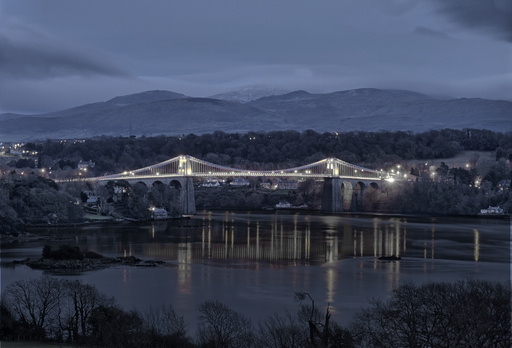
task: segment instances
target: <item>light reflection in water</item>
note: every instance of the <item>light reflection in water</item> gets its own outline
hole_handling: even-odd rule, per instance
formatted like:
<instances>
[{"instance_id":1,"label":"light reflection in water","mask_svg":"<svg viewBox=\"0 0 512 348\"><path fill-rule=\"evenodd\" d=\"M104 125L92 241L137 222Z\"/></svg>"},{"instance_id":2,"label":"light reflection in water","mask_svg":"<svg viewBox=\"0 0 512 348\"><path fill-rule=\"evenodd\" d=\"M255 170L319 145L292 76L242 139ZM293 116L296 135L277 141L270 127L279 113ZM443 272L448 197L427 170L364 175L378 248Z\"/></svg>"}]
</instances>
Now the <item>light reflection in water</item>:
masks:
<instances>
[{"instance_id":1,"label":"light reflection in water","mask_svg":"<svg viewBox=\"0 0 512 348\"><path fill-rule=\"evenodd\" d=\"M431 252L431 259L434 259L434 251L435 247L434 249L435 241L435 231L436 229L434 223L432 226L432 235Z\"/></svg>"},{"instance_id":2,"label":"light reflection in water","mask_svg":"<svg viewBox=\"0 0 512 348\"><path fill-rule=\"evenodd\" d=\"M372 219L373 225L373 250L374 252L373 256L376 257L377 257L378 253L378 246L380 246L379 239L380 234L379 232L380 218L374 218Z\"/></svg>"},{"instance_id":3,"label":"light reflection in water","mask_svg":"<svg viewBox=\"0 0 512 348\"><path fill-rule=\"evenodd\" d=\"M478 229L473 229L474 235L474 260L477 261L478 261L479 257L480 247L480 234Z\"/></svg>"},{"instance_id":4,"label":"light reflection in water","mask_svg":"<svg viewBox=\"0 0 512 348\"><path fill-rule=\"evenodd\" d=\"M329 267L326 271L326 291L327 289L326 298L326 302L328 303L332 303L335 301L336 295L336 291L337 275L338 273L335 268L331 267Z\"/></svg>"},{"instance_id":5,"label":"light reflection in water","mask_svg":"<svg viewBox=\"0 0 512 348\"><path fill-rule=\"evenodd\" d=\"M286 262L282 265L332 263L341 259L372 256L376 258L383 256L436 258L435 247L439 223L434 220L421 224L424 234L416 227L413 233L414 242L408 241L411 232L406 227L419 226L414 222L409 224L406 218L372 217L368 225L354 225L351 217L298 214L243 214L227 212L215 216L210 212L205 212L196 218L189 220L185 227L163 222L151 227L149 237L154 241L144 245L144 256L188 263L202 259L212 261L234 259L252 261ZM478 261L482 258L480 247L481 237L479 230L469 227L467 233L471 236L473 247L466 259ZM135 252L133 243L119 241L119 248L127 257ZM191 242L187 250L187 262L180 256L178 242ZM445 239L446 224L444 223L441 236ZM246 267L255 267L253 263L245 263ZM443 248L441 257L442 259L446 253Z\"/></svg>"},{"instance_id":6,"label":"light reflection in water","mask_svg":"<svg viewBox=\"0 0 512 348\"><path fill-rule=\"evenodd\" d=\"M191 291L191 275L192 253L192 243L178 243L178 276L179 292L183 294L189 294Z\"/></svg>"}]
</instances>

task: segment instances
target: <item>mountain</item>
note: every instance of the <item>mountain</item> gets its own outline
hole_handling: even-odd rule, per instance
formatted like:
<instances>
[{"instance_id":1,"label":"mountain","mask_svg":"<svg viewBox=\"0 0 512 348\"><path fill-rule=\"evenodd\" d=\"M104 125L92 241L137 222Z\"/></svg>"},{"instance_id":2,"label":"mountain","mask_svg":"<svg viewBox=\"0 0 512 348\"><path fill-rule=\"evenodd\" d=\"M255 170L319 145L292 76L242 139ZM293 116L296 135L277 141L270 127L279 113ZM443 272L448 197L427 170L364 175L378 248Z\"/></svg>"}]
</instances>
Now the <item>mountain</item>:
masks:
<instances>
[{"instance_id":1,"label":"mountain","mask_svg":"<svg viewBox=\"0 0 512 348\"><path fill-rule=\"evenodd\" d=\"M329 124L332 130L363 130L368 131L391 130L409 130L417 132L432 129L450 128L461 129L468 128L487 129L497 131L512 131L512 102L508 101L490 100L475 98L466 98L446 100L435 99L416 92L397 90L384 90L368 88L342 91L325 94L311 94L304 91L298 91L283 95L263 98L254 101L247 104L275 114L298 125L307 124L313 129L319 128L326 129Z\"/></svg>"},{"instance_id":2,"label":"mountain","mask_svg":"<svg viewBox=\"0 0 512 348\"><path fill-rule=\"evenodd\" d=\"M61 111L31 116L12 114L0 115L0 142L23 141L52 138L85 138L101 135L116 136L143 135L151 136L160 135L202 134L220 130L226 132L237 132L283 130L294 129L300 131L311 129L321 132L350 131L408 130L418 132L434 129L451 128L458 129L471 128L498 131L512 131L512 102L474 98L438 99L410 91L365 88L321 94L314 94L302 91L267 96L241 103L218 98L196 98L169 91L152 91L116 97L104 102L92 103Z\"/></svg>"},{"instance_id":3,"label":"mountain","mask_svg":"<svg viewBox=\"0 0 512 348\"><path fill-rule=\"evenodd\" d=\"M245 103L265 97L285 94L290 92L282 89L259 87L244 87L236 90L211 96L210 98L225 100L234 102Z\"/></svg>"},{"instance_id":4,"label":"mountain","mask_svg":"<svg viewBox=\"0 0 512 348\"><path fill-rule=\"evenodd\" d=\"M12 113L2 113L4 114L0 114L0 121L13 119L18 118L25 117L25 115Z\"/></svg>"},{"instance_id":5,"label":"mountain","mask_svg":"<svg viewBox=\"0 0 512 348\"><path fill-rule=\"evenodd\" d=\"M131 105L149 103L158 101L180 99L188 97L183 94L177 93L169 91L159 90L153 90L149 91L127 95L125 96L118 96L106 102L112 104L119 106Z\"/></svg>"}]
</instances>

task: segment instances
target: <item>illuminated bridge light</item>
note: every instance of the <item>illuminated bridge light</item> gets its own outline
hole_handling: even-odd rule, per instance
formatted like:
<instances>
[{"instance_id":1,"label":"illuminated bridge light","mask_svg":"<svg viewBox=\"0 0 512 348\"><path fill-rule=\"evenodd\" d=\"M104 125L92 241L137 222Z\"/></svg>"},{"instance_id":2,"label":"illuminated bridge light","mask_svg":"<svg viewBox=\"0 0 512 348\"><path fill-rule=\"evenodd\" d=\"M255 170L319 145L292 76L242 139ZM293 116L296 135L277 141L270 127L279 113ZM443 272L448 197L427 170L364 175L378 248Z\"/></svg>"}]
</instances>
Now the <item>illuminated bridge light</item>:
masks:
<instances>
[{"instance_id":1,"label":"illuminated bridge light","mask_svg":"<svg viewBox=\"0 0 512 348\"><path fill-rule=\"evenodd\" d=\"M128 176L144 178L148 178L156 176L211 176L216 175L221 177L232 176L300 176L306 175L312 177L325 178L334 176L355 177L379 177L383 180L390 175L382 169L378 171L355 166L341 160L334 158L328 158L301 167L281 169L269 171L256 171L237 168L232 168L221 166L203 161L190 156L181 155L174 158L158 164L148 167L124 172L113 176L96 178L100 180L105 180L116 177L120 178ZM399 175L405 177L404 171L393 169L393 175ZM94 180L95 178L90 178L87 180Z\"/></svg>"}]
</instances>

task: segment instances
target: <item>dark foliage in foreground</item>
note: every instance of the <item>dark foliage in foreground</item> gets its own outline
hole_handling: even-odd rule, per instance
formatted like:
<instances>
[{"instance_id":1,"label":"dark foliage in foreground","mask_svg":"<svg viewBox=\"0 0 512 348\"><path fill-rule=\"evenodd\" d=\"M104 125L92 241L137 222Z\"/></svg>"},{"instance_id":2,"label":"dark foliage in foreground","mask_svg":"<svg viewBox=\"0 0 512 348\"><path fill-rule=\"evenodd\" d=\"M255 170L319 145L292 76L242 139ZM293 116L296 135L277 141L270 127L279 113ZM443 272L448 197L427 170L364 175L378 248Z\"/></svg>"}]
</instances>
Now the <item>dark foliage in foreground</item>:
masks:
<instances>
[{"instance_id":1,"label":"dark foliage in foreground","mask_svg":"<svg viewBox=\"0 0 512 348\"><path fill-rule=\"evenodd\" d=\"M311 305L300 305L297 315L273 313L254 327L250 319L215 300L204 301L199 308L199 325L195 339L188 336L184 320L170 306L152 307L143 312L123 310L110 299L99 293L95 287L76 281L45 277L12 283L3 294L0 309L0 340L50 341L76 343L96 347L286 347L294 348L319 347L509 347L511 330L510 285L501 283L476 280L447 283L430 283L422 285L405 284L394 290L388 301L373 300L369 306L358 313L349 328L343 328L331 319L329 309L324 313L315 308L314 301L307 293L297 293L296 298Z\"/></svg>"},{"instance_id":2,"label":"dark foliage in foreground","mask_svg":"<svg viewBox=\"0 0 512 348\"><path fill-rule=\"evenodd\" d=\"M500 283L472 280L449 283L431 283L419 286L410 283L405 284L394 290L390 299L386 302L373 300L370 306L358 313L350 331L360 346L367 347L489 347L511 347L511 328L510 287Z\"/></svg>"}]
</instances>

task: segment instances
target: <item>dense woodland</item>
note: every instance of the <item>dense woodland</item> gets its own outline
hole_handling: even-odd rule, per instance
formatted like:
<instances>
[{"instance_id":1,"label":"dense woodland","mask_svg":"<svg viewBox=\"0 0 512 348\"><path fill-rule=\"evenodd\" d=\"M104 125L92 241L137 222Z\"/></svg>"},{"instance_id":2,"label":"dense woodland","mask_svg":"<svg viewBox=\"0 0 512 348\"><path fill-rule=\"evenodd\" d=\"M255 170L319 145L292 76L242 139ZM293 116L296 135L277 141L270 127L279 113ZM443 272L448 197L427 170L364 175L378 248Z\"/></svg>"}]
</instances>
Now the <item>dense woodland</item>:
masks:
<instances>
[{"instance_id":1,"label":"dense woodland","mask_svg":"<svg viewBox=\"0 0 512 348\"><path fill-rule=\"evenodd\" d=\"M359 203L359 210L382 212L434 214L477 214L483 207L498 205L512 213L511 182L512 132L500 133L483 130L444 130L419 133L405 132L369 132L319 133L312 131L251 132L246 134L229 134L218 131L211 134L168 137L114 138L99 138L83 140L53 140L25 144L24 149L38 155L10 159L4 163L0 180L0 232L11 233L21 229L24 223L64 223L81 221L83 214L79 207L88 198L83 193L96 188L82 184L55 184L50 178L77 178L79 174L94 176L116 173L155 164L181 154L188 154L213 163L241 168L267 170L292 167L307 164L328 157L336 157L351 163L370 168L389 170L400 164L403 171L411 174L412 181L394 183L365 194L364 201ZM321 194L321 183L310 180L300 183L297 190L278 193L260 189L257 181L252 180L250 187L236 190L228 187L206 190L196 190L197 207L229 209L235 208L254 209L276 205L282 198L293 204L305 204L314 209L320 208ZM142 219L149 218L148 206L152 205L164 207L173 215L180 215L175 200L177 195L171 187L157 188L131 187L125 183L116 183L127 187L123 194L115 194L114 182L105 187L96 189L104 202L103 213ZM479 158L477 154L470 159L470 167L450 167L443 162L434 169L420 164L422 159L449 158L464 151L491 151L494 155L492 160ZM96 164L86 172L79 172L77 166L80 161L91 161Z\"/></svg>"},{"instance_id":2,"label":"dense woodland","mask_svg":"<svg viewBox=\"0 0 512 348\"><path fill-rule=\"evenodd\" d=\"M53 167L63 170L67 168L75 169L80 160L87 161L92 160L96 164L94 174L99 175L140 168L160 162L179 155L186 154L214 163L250 169L268 169L287 168L314 162L327 157L337 157L347 162L378 169L398 163L421 159L444 158L452 157L463 151L496 151L496 159L504 158L508 160L512 160L512 132L500 133L484 130L458 130L447 129L439 131L435 130L421 133L403 132L366 132L318 133L312 130L301 132L296 131L252 132L244 134L230 134L219 131L198 136L193 134L171 137L109 138L99 138L77 141L48 141L40 143L27 143L24 148L31 151L38 151L37 161L19 160L9 164L13 167L31 165L41 168Z\"/></svg>"},{"instance_id":3,"label":"dense woodland","mask_svg":"<svg viewBox=\"0 0 512 348\"><path fill-rule=\"evenodd\" d=\"M311 347L510 347L511 337L510 284L473 280L450 283L429 283L421 285L406 283L393 290L387 301L372 300L368 306L357 313L352 323L346 327L339 326L332 318L328 308L322 313L315 305L314 299L307 293L296 293L297 313L269 313L267 318L257 323L253 322L248 314L237 312L217 300L206 300L197 308L199 321L197 330L191 330L183 317L170 306L151 307L141 311L123 309L93 286L77 281L44 276L34 279L17 281L9 285L3 294L0 309L0 337L1 341L10 340L64 342L96 347L222 347L228 348L273 347L305 348Z\"/></svg>"}]
</instances>

